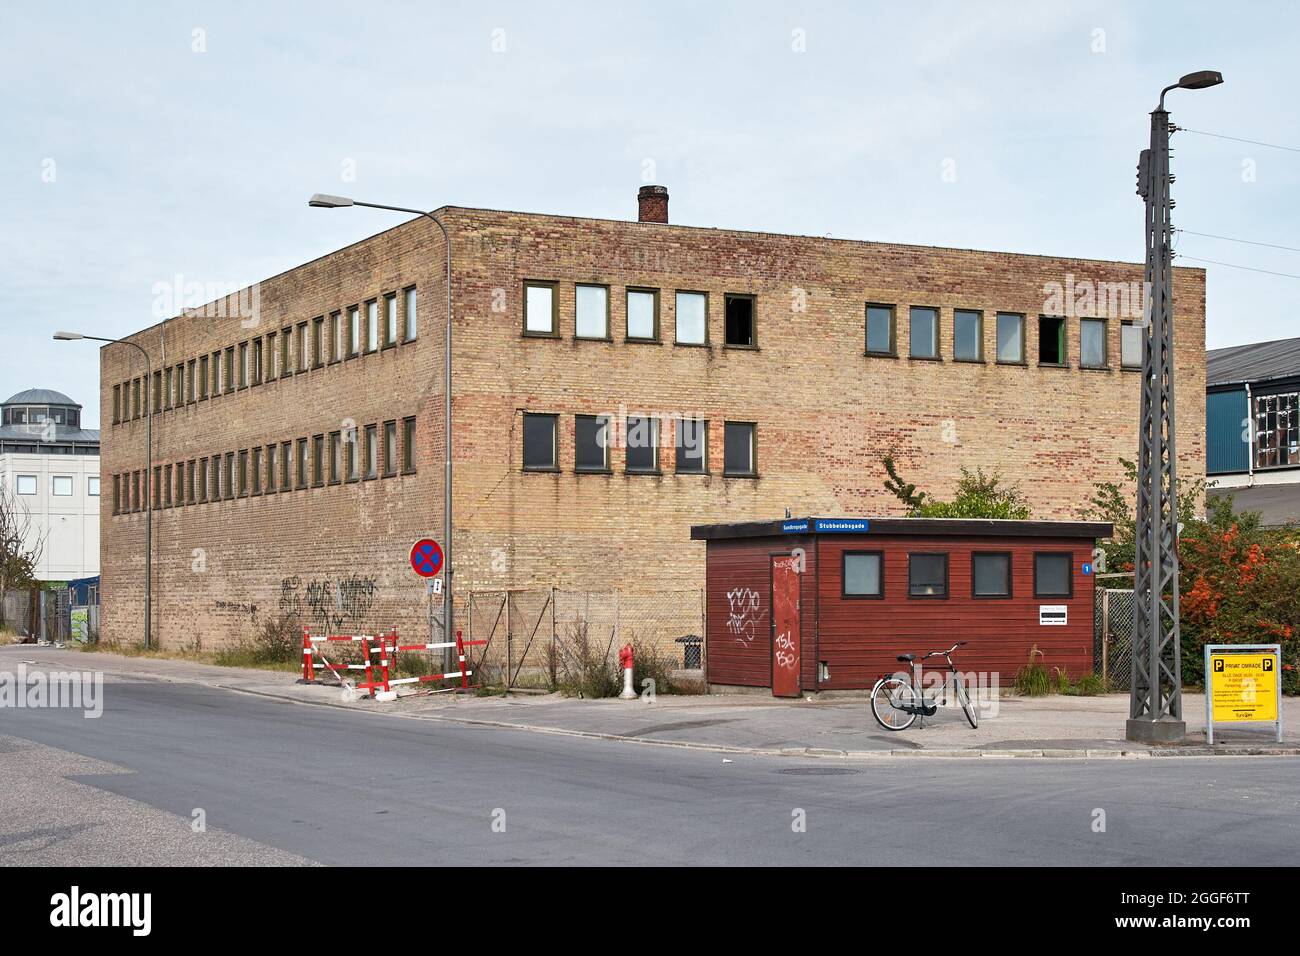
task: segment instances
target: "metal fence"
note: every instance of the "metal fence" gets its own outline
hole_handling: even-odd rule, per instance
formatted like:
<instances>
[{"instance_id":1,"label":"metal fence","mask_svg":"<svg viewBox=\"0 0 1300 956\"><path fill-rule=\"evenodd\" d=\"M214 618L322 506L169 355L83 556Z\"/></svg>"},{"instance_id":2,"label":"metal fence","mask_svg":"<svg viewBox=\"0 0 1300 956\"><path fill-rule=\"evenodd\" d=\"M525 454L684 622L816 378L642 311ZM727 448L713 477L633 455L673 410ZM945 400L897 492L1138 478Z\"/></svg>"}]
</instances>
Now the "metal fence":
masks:
<instances>
[{"instance_id":1,"label":"metal fence","mask_svg":"<svg viewBox=\"0 0 1300 956\"><path fill-rule=\"evenodd\" d=\"M676 668L696 664L704 630L704 596L701 590L645 592L613 591L570 591L556 588L496 591L473 591L468 595L466 638L487 641L487 646L476 647L473 659L503 682L516 683L520 674L541 676L550 684L575 653L593 654L600 659L616 659L619 648L630 642L658 654Z\"/></svg>"},{"instance_id":2,"label":"metal fence","mask_svg":"<svg viewBox=\"0 0 1300 956\"><path fill-rule=\"evenodd\" d=\"M92 640L97 636L99 627L99 604L76 605L71 604L72 592L67 589L32 589L28 590L9 590L0 595L0 628L21 638L58 643Z\"/></svg>"},{"instance_id":3,"label":"metal fence","mask_svg":"<svg viewBox=\"0 0 1300 956\"><path fill-rule=\"evenodd\" d=\"M1094 661L1096 673L1103 677L1109 689L1126 690L1130 688L1132 676L1132 657L1136 618L1136 606L1133 588L1099 588L1095 590L1094 640Z\"/></svg>"}]
</instances>

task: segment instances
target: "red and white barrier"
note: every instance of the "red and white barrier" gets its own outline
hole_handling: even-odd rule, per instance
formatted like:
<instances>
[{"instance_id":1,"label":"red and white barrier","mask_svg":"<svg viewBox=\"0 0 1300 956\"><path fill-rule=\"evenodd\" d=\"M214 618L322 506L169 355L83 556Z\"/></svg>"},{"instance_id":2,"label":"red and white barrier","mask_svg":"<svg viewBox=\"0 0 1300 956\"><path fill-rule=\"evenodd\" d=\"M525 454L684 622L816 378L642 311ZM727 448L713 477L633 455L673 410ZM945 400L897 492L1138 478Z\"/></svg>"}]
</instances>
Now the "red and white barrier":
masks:
<instances>
[{"instance_id":1,"label":"red and white barrier","mask_svg":"<svg viewBox=\"0 0 1300 956\"><path fill-rule=\"evenodd\" d=\"M478 686L468 683L473 671L469 668L465 648L469 646L486 645L486 640L465 641L458 630L455 642L399 644L396 628L383 633L367 635L331 635L313 636L309 628L303 627L303 682L316 683L316 660L342 684L345 680L344 671L360 670L365 672L365 680L354 685L356 690L369 690L373 699L384 701L396 699L396 692L391 688L400 685L460 679L460 686L435 690L468 690ZM459 670L402 678L393 677L399 652L443 650L456 647ZM332 663L317 645L325 642L353 642L362 644L365 662L360 664Z\"/></svg>"}]
</instances>

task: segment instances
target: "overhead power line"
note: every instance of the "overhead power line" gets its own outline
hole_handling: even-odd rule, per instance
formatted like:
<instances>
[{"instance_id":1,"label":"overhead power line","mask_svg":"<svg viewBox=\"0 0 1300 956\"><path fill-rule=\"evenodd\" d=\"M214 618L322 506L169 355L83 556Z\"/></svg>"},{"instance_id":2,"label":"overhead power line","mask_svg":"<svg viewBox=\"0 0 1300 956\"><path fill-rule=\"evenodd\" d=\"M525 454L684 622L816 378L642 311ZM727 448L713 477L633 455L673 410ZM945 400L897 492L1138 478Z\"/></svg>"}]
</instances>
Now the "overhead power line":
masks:
<instances>
[{"instance_id":1,"label":"overhead power line","mask_svg":"<svg viewBox=\"0 0 1300 956\"><path fill-rule=\"evenodd\" d=\"M1273 271L1235 264L1189 256L1178 252L1177 258L1191 261L1217 265L1242 270L1296 279L1300 279L1300 275Z\"/></svg>"},{"instance_id":2,"label":"overhead power line","mask_svg":"<svg viewBox=\"0 0 1300 956\"><path fill-rule=\"evenodd\" d=\"M1176 131L1185 132L1244 143L1293 152L1300 153L1300 148L1282 145L1210 132L1190 129L1182 126L1175 126Z\"/></svg>"},{"instance_id":3,"label":"overhead power line","mask_svg":"<svg viewBox=\"0 0 1300 956\"><path fill-rule=\"evenodd\" d=\"M1209 234L1178 228L1175 232L1196 236L1240 243L1288 251L1300 252L1300 248L1270 243L1242 239L1213 234Z\"/></svg>"}]
</instances>

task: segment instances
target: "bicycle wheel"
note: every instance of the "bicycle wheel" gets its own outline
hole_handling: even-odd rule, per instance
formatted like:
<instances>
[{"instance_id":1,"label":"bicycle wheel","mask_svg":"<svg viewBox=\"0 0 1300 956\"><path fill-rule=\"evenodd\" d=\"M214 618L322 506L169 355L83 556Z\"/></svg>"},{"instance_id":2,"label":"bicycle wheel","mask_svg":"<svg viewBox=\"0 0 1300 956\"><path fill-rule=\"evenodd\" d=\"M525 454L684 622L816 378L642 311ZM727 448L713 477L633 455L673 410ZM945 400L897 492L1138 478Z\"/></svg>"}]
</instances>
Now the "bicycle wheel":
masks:
<instances>
[{"instance_id":1,"label":"bicycle wheel","mask_svg":"<svg viewBox=\"0 0 1300 956\"><path fill-rule=\"evenodd\" d=\"M913 707L916 703L916 695L910 683L900 678L890 677L879 680L873 688L871 700L872 711L878 723L886 730L899 731L907 729L916 720L916 714L904 708Z\"/></svg>"},{"instance_id":2,"label":"bicycle wheel","mask_svg":"<svg viewBox=\"0 0 1300 956\"><path fill-rule=\"evenodd\" d=\"M958 678L954 678L954 688L958 699L965 714L966 718L973 729L978 728L978 714L973 706L963 682Z\"/></svg>"}]
</instances>

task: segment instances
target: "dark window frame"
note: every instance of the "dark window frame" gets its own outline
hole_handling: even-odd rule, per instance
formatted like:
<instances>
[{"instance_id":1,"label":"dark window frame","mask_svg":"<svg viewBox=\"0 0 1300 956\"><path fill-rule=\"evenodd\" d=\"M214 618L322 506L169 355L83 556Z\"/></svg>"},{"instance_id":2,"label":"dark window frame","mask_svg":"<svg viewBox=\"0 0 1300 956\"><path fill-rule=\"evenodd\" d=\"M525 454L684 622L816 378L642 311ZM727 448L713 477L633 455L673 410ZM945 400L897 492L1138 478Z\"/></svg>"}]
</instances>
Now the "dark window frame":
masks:
<instances>
[{"instance_id":1,"label":"dark window frame","mask_svg":"<svg viewBox=\"0 0 1300 956\"><path fill-rule=\"evenodd\" d=\"M757 446L757 422L745 421L725 420L723 431L724 442L723 459L723 478L755 478L759 477ZM727 431L733 426L741 426L749 428L749 448L750 470L742 472L728 469L726 464L728 441Z\"/></svg>"},{"instance_id":2,"label":"dark window frame","mask_svg":"<svg viewBox=\"0 0 1300 956\"><path fill-rule=\"evenodd\" d=\"M698 419L676 418L674 429L674 474L705 476L710 475L709 464L709 419ZM699 426L700 433L703 437L700 459L700 466L699 470L685 469L681 467L682 458L681 451L684 447L682 428L686 421Z\"/></svg>"},{"instance_id":3,"label":"dark window frame","mask_svg":"<svg viewBox=\"0 0 1300 956\"><path fill-rule=\"evenodd\" d=\"M752 350L759 350L757 334L757 295L740 293L723 293L723 347L731 349ZM729 341L729 332L727 310L732 301L747 301L750 305L750 343L733 343Z\"/></svg>"},{"instance_id":4,"label":"dark window frame","mask_svg":"<svg viewBox=\"0 0 1300 956\"><path fill-rule=\"evenodd\" d=\"M1037 337L1038 351L1038 366L1049 368L1069 368L1068 347L1068 321L1066 317L1046 314L1039 314L1038 319ZM1043 322L1050 321L1060 322L1058 340L1060 352L1058 362L1043 362Z\"/></svg>"},{"instance_id":5,"label":"dark window frame","mask_svg":"<svg viewBox=\"0 0 1300 956\"><path fill-rule=\"evenodd\" d=\"M998 311L995 315L995 364L1007 366L1027 366L1027 318L1026 313L1002 311ZM998 327L1004 317L1018 319L1020 326L1020 347L1018 359L1003 359L1000 353Z\"/></svg>"},{"instance_id":6,"label":"dark window frame","mask_svg":"<svg viewBox=\"0 0 1300 956\"><path fill-rule=\"evenodd\" d=\"M841 598L847 600L883 600L885 596L885 552L880 550L846 549L841 556ZM879 560L879 588L877 593L851 593L847 591L847 564L850 556L876 556Z\"/></svg>"},{"instance_id":7,"label":"dark window frame","mask_svg":"<svg viewBox=\"0 0 1300 956\"><path fill-rule=\"evenodd\" d=\"M864 355L876 357L883 357L896 358L898 354L897 349L897 318L896 305L877 302L867 302L864 306ZM885 310L888 314L889 347L887 351L872 350L869 346L870 316L872 310Z\"/></svg>"},{"instance_id":8,"label":"dark window frame","mask_svg":"<svg viewBox=\"0 0 1300 956\"><path fill-rule=\"evenodd\" d=\"M610 459L610 431L613 419L607 415L583 414L574 414L574 470L576 474L611 474ZM605 441L602 449L603 461L602 466L584 466L579 464L580 447L578 438L580 422L593 421L597 423L597 435L600 435L599 422L604 422Z\"/></svg>"},{"instance_id":9,"label":"dark window frame","mask_svg":"<svg viewBox=\"0 0 1300 956\"><path fill-rule=\"evenodd\" d=\"M625 473L633 475L661 475L660 454L660 421L656 416L648 415L628 415L625 419L624 463ZM633 420L649 422L652 435L650 448L652 460L651 466L647 468L631 466L628 462L628 452L631 447L626 440L626 436L631 434Z\"/></svg>"},{"instance_id":10,"label":"dark window frame","mask_svg":"<svg viewBox=\"0 0 1300 956\"><path fill-rule=\"evenodd\" d=\"M560 339L559 322L559 281L549 280L527 279L522 282L521 329L523 337ZM528 326L529 313L528 292L529 288L545 288L551 292L551 326L550 331L530 330Z\"/></svg>"},{"instance_id":11,"label":"dark window frame","mask_svg":"<svg viewBox=\"0 0 1300 956\"><path fill-rule=\"evenodd\" d=\"M611 286L607 284L594 282L575 282L574 287L574 339L580 341L612 342L612 303ZM579 334L578 327L578 292L579 288L594 288L603 289L605 293L604 326L604 334L597 336Z\"/></svg>"},{"instance_id":12,"label":"dark window frame","mask_svg":"<svg viewBox=\"0 0 1300 956\"><path fill-rule=\"evenodd\" d=\"M401 457L402 463L401 474L408 475L417 473L416 442L416 416L407 416L402 419L401 438L402 445L401 450Z\"/></svg>"},{"instance_id":13,"label":"dark window frame","mask_svg":"<svg viewBox=\"0 0 1300 956\"><path fill-rule=\"evenodd\" d=\"M952 313L952 352L954 361L970 364L987 364L985 353L984 340L985 327L983 310L960 308L953 308ZM974 316L976 325L976 358L961 357L957 353L957 324L959 315Z\"/></svg>"},{"instance_id":14,"label":"dark window frame","mask_svg":"<svg viewBox=\"0 0 1300 956\"><path fill-rule=\"evenodd\" d=\"M661 340L661 311L660 288L630 286L625 288L625 341L633 343L650 343L659 344ZM652 337L632 336L630 329L628 302L633 294L643 295L647 294L652 297L653 311L652 320L653 326Z\"/></svg>"},{"instance_id":15,"label":"dark window frame","mask_svg":"<svg viewBox=\"0 0 1300 956\"><path fill-rule=\"evenodd\" d=\"M556 413L534 412L524 412L521 427L521 466L523 471L532 472L558 472L559 450L559 438L558 429L560 416ZM527 463L526 422L531 418L545 418L551 421L551 440L552 447L550 465L531 465Z\"/></svg>"},{"instance_id":16,"label":"dark window frame","mask_svg":"<svg viewBox=\"0 0 1300 956\"><path fill-rule=\"evenodd\" d=\"M1145 347L1145 326L1138 320L1121 320L1120 333L1120 370L1125 371L1141 371L1143 354ZM1124 328L1135 328L1139 331L1138 348L1138 354L1136 364L1132 364L1124 362Z\"/></svg>"},{"instance_id":17,"label":"dark window frame","mask_svg":"<svg viewBox=\"0 0 1300 956\"><path fill-rule=\"evenodd\" d=\"M940 306L920 305L909 305L909 346L908 359L916 361L928 361L943 362L942 333L942 310ZM929 311L934 313L934 355L916 355L914 346L915 340L913 334L913 314L919 311Z\"/></svg>"},{"instance_id":18,"label":"dark window frame","mask_svg":"<svg viewBox=\"0 0 1300 956\"><path fill-rule=\"evenodd\" d=\"M710 326L710 295L707 291L695 289L674 289L674 345L683 347L706 348L711 347ZM678 306L678 298L683 295L694 296L702 296L704 304L704 325L702 342L681 341Z\"/></svg>"},{"instance_id":19,"label":"dark window frame","mask_svg":"<svg viewBox=\"0 0 1300 956\"><path fill-rule=\"evenodd\" d=\"M1078 319L1079 365L1081 369L1106 371L1110 369L1109 325L1108 319L1089 316ZM1087 323L1098 323L1101 327L1101 335L1102 357L1100 364L1090 364L1084 362L1083 335L1084 328Z\"/></svg>"},{"instance_id":20,"label":"dark window frame","mask_svg":"<svg viewBox=\"0 0 1300 956\"><path fill-rule=\"evenodd\" d=\"M1008 600L1014 598L1014 581L1013 554L1009 551L983 550L973 550L971 554L970 572L971 582L971 598L977 600ZM981 594L976 592L976 583L975 564L978 557L1000 557L1006 559L1006 592L995 594Z\"/></svg>"},{"instance_id":21,"label":"dark window frame","mask_svg":"<svg viewBox=\"0 0 1300 956\"><path fill-rule=\"evenodd\" d=\"M951 564L949 552L927 551L920 551L916 552L908 552L908 598L915 600L948 600L951 593ZM943 579L943 594L913 594L912 561L913 557L942 557L944 572Z\"/></svg>"},{"instance_id":22,"label":"dark window frame","mask_svg":"<svg viewBox=\"0 0 1300 956\"><path fill-rule=\"evenodd\" d=\"M1074 595L1074 557L1071 551L1034 551L1034 598L1055 598L1072 599ZM1065 557L1067 566L1067 591L1063 593L1045 593L1040 589L1038 561L1040 557Z\"/></svg>"},{"instance_id":23,"label":"dark window frame","mask_svg":"<svg viewBox=\"0 0 1300 956\"><path fill-rule=\"evenodd\" d=\"M394 477L399 473L400 469L399 461L394 459L400 459L400 436L397 419L387 420L382 423L381 436L382 444L380 449L382 460L381 476L386 477ZM390 457L390 434L392 455Z\"/></svg>"}]
</instances>

